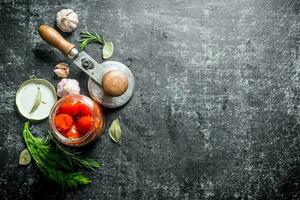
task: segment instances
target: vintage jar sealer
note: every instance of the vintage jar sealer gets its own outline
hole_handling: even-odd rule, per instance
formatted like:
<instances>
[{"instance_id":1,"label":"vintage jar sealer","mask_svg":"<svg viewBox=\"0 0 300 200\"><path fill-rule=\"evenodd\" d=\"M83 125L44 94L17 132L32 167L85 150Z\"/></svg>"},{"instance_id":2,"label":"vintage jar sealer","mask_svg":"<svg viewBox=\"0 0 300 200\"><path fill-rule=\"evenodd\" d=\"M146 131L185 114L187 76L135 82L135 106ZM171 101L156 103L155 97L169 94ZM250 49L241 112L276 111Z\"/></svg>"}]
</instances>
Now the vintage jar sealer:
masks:
<instances>
[{"instance_id":1,"label":"vintage jar sealer","mask_svg":"<svg viewBox=\"0 0 300 200\"><path fill-rule=\"evenodd\" d=\"M39 33L43 40L47 42L47 43L61 51L64 55L73 60L73 64L74 64L86 73L90 77L88 83L88 88L90 95L93 99L104 107L113 108L119 107L123 105L129 101L133 93L134 87L134 77L131 71L127 66L120 62L114 61L107 61L100 64L97 62L84 51L80 52L75 48L75 45L66 40L54 29L47 25L41 25L39 28Z\"/></svg>"}]
</instances>

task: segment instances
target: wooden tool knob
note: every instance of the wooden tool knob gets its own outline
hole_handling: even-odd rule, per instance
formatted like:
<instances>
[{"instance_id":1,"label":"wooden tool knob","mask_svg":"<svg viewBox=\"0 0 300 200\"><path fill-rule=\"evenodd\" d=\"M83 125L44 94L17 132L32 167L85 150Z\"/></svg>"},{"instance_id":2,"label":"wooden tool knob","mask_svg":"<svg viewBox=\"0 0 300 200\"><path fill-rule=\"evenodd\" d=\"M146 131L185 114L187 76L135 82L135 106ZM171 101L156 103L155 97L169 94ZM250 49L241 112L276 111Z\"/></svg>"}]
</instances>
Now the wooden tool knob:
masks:
<instances>
[{"instance_id":1,"label":"wooden tool knob","mask_svg":"<svg viewBox=\"0 0 300 200\"><path fill-rule=\"evenodd\" d=\"M61 34L51 27L47 25L41 25L38 30L40 35L44 41L61 51L66 57L74 47L75 49L75 45L69 42L62 37Z\"/></svg>"},{"instance_id":2,"label":"wooden tool knob","mask_svg":"<svg viewBox=\"0 0 300 200\"><path fill-rule=\"evenodd\" d=\"M115 70L108 72L103 76L102 82L102 86L104 91L107 95L112 96L114 97L119 96L125 93L128 87L128 77L123 73L119 71Z\"/></svg>"}]
</instances>

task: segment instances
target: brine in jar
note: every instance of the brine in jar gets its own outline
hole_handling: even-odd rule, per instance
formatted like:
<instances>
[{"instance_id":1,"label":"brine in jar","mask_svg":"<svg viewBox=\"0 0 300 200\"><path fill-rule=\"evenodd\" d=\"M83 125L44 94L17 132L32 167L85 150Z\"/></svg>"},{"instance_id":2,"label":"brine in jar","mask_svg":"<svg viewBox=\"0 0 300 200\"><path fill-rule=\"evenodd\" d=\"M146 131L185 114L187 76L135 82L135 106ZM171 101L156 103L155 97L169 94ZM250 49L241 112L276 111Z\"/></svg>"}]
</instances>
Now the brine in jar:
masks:
<instances>
[{"instance_id":1,"label":"brine in jar","mask_svg":"<svg viewBox=\"0 0 300 200\"><path fill-rule=\"evenodd\" d=\"M78 147L87 145L94 142L100 137L103 132L105 124L104 117L103 113L100 106L95 102L86 96L82 95L69 95L62 98L53 106L51 110L49 119L51 131L55 141L71 147Z\"/></svg>"}]
</instances>

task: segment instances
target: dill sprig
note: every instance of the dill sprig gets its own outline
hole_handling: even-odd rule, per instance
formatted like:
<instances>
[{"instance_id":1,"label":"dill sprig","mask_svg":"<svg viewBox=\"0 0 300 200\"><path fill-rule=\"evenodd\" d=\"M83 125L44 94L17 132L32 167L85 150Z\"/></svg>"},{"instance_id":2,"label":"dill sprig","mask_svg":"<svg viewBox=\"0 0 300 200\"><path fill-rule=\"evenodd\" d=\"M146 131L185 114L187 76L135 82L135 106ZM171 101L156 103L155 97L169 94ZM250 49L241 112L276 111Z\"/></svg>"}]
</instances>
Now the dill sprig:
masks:
<instances>
[{"instance_id":1,"label":"dill sprig","mask_svg":"<svg viewBox=\"0 0 300 200\"><path fill-rule=\"evenodd\" d=\"M75 168L85 168L94 170L102 165L95 161L87 159L87 160L83 159L68 151L64 149L62 154L58 153L53 146L52 146L46 141L41 138L35 137L32 135L29 129L29 122L26 122L24 126L23 133L23 137L27 146L27 148L38 167L42 172L49 180L57 183L63 186L63 187L72 188L76 187L80 185L87 185L92 181L80 172L74 172Z\"/></svg>"},{"instance_id":2,"label":"dill sprig","mask_svg":"<svg viewBox=\"0 0 300 200\"><path fill-rule=\"evenodd\" d=\"M99 34L95 32L89 32L85 31L87 32L82 32L80 33L81 35L82 40L81 38L80 42L80 48L82 51L85 50L85 49L89 43L98 43L103 46L104 46L106 42L101 34Z\"/></svg>"},{"instance_id":3,"label":"dill sprig","mask_svg":"<svg viewBox=\"0 0 300 200\"><path fill-rule=\"evenodd\" d=\"M71 166L75 168L75 167L80 168L91 169L89 170L95 171L99 168L102 167L102 164L97 161L90 159L84 159L80 157L73 152L69 152L71 151L65 147L62 146L58 144L56 144L57 147L65 157L65 158Z\"/></svg>"}]
</instances>

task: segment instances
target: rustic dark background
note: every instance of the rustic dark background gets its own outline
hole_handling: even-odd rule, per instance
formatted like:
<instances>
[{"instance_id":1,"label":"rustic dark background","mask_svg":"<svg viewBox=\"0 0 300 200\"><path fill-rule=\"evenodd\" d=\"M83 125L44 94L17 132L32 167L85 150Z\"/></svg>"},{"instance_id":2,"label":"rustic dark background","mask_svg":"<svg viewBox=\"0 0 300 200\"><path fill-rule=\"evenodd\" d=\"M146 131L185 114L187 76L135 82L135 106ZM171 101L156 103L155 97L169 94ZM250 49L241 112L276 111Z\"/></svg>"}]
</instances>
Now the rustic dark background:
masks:
<instances>
[{"instance_id":1,"label":"rustic dark background","mask_svg":"<svg viewBox=\"0 0 300 200\"><path fill-rule=\"evenodd\" d=\"M300 0L118 0L50 0L46 1L34 0L0 0L0 111L1 115L0 126L0 199L190 199L300 199L300 158L299 135L300 61L299 54L300 32ZM107 128L115 117L121 119L124 136L123 145L119 146L110 141L107 129L99 142L90 150L86 152L87 156L104 162L104 167L95 173L86 172L93 181L90 185L71 191L64 191L55 185L47 182L33 163L26 167L18 165L19 153L25 148L21 134L23 119L17 114L14 101L16 90L21 83L33 76L48 79L55 85L59 82L52 72L54 65L65 59L59 52L43 42L37 32L39 24L44 23L54 26L55 14L63 8L71 8L78 13L80 22L77 30L71 34L63 34L67 38L78 45L79 33L84 30L94 30L102 34L115 45L115 53L111 59L123 62L129 66L136 78L136 86L133 98L127 105L119 109L106 111ZM87 76L74 67L69 77L79 79L83 93L87 95ZM33 133L45 137L48 127L47 121L32 125ZM97 45L90 45L87 50L97 61L102 62L100 55L101 51Z\"/></svg>"}]
</instances>

